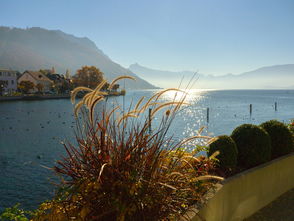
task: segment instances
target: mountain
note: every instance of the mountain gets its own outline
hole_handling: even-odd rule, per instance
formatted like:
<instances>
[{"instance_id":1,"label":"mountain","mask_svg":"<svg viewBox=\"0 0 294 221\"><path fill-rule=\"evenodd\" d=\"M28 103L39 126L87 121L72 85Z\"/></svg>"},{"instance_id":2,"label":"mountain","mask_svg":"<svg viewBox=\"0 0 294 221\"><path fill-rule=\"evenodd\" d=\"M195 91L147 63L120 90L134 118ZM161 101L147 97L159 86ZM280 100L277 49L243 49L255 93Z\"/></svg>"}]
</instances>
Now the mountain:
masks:
<instances>
[{"instance_id":1,"label":"mountain","mask_svg":"<svg viewBox=\"0 0 294 221\"><path fill-rule=\"evenodd\" d=\"M129 66L129 70L130 70L135 73L139 74L144 77L147 81L152 82L154 84L164 88L173 87L178 87L181 81L182 77L185 77L184 84L183 84L184 86L187 82L194 74L193 72L185 71L178 72L159 70L153 69L142 66L137 63L136 63ZM197 74L197 76L202 76L201 74Z\"/></svg>"},{"instance_id":2,"label":"mountain","mask_svg":"<svg viewBox=\"0 0 294 221\"><path fill-rule=\"evenodd\" d=\"M48 30L36 27L25 29L4 27L0 27L0 68L7 69L11 69L20 71L29 70L50 69L54 66L55 70L59 73L65 73L66 69L70 69L73 74L82 66L87 65L93 65L97 67L104 73L107 80L111 80L117 76L126 74L133 76L137 79L136 83L126 81L126 88L142 89L155 88L154 86L139 77L129 70L124 68L118 64L114 62L97 47L94 42L85 37L83 38L76 37L58 30Z\"/></svg>"},{"instance_id":3,"label":"mountain","mask_svg":"<svg viewBox=\"0 0 294 221\"><path fill-rule=\"evenodd\" d=\"M294 64L286 64L284 65L267 66L252 71L239 74L229 74L218 76L208 75L197 73L195 78L197 79L194 88L202 88L225 89L294 89L293 85L294 79ZM185 86L189 81L194 74L194 72L188 71L175 72L171 71L165 71L147 68L136 63L131 65L130 65L129 69L133 72L141 76L148 81L161 87L178 87L183 76L185 80L183 80L181 85Z\"/></svg>"}]
</instances>

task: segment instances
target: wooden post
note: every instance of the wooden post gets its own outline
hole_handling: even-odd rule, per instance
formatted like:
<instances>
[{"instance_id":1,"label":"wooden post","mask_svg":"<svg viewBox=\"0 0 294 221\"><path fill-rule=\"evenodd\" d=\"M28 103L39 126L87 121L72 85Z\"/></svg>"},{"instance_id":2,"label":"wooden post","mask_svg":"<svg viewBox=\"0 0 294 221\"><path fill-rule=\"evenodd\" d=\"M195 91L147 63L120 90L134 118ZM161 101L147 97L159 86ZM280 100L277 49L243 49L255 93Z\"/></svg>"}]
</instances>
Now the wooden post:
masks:
<instances>
[{"instance_id":1,"label":"wooden post","mask_svg":"<svg viewBox=\"0 0 294 221\"><path fill-rule=\"evenodd\" d=\"M151 133L151 114L152 110L153 109L149 108L148 122L149 132L150 135Z\"/></svg>"},{"instance_id":2,"label":"wooden post","mask_svg":"<svg viewBox=\"0 0 294 221\"><path fill-rule=\"evenodd\" d=\"M275 111L277 111L277 102L275 102Z\"/></svg>"},{"instance_id":3,"label":"wooden post","mask_svg":"<svg viewBox=\"0 0 294 221\"><path fill-rule=\"evenodd\" d=\"M252 104L250 104L250 117L252 114Z\"/></svg>"},{"instance_id":4,"label":"wooden post","mask_svg":"<svg viewBox=\"0 0 294 221\"><path fill-rule=\"evenodd\" d=\"M209 123L209 108L207 108L207 123Z\"/></svg>"}]
</instances>

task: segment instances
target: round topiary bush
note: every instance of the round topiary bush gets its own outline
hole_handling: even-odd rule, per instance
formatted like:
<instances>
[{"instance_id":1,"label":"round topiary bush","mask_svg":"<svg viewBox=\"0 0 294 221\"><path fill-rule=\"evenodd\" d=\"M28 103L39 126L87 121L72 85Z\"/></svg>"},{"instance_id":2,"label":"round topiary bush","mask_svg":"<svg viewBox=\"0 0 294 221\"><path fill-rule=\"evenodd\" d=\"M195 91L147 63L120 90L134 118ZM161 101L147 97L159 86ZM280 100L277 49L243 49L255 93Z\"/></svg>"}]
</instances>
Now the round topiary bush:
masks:
<instances>
[{"instance_id":1,"label":"round topiary bush","mask_svg":"<svg viewBox=\"0 0 294 221\"><path fill-rule=\"evenodd\" d=\"M271 153L272 158L276 158L283 155L287 154L293 151L294 146L291 132L287 126L281 122L280 122L276 120L271 120L266 122L265 122L260 125L264 130L266 130L269 135L271 140L272 150L272 155Z\"/></svg>"},{"instance_id":2,"label":"round topiary bush","mask_svg":"<svg viewBox=\"0 0 294 221\"><path fill-rule=\"evenodd\" d=\"M217 151L221 153L215 157L219 160L219 168L223 170L226 172L231 171L235 169L237 164L237 159L238 153L236 144L232 138L228 136L224 135L218 137L218 139L209 145L209 150L208 155L210 156Z\"/></svg>"},{"instance_id":3,"label":"round topiary bush","mask_svg":"<svg viewBox=\"0 0 294 221\"><path fill-rule=\"evenodd\" d=\"M241 168L247 169L266 162L271 159L271 143L270 138L267 132L262 128L258 126L250 124L244 124L234 129L231 136L235 142L237 146L238 152L238 160L237 165Z\"/></svg>"}]
</instances>

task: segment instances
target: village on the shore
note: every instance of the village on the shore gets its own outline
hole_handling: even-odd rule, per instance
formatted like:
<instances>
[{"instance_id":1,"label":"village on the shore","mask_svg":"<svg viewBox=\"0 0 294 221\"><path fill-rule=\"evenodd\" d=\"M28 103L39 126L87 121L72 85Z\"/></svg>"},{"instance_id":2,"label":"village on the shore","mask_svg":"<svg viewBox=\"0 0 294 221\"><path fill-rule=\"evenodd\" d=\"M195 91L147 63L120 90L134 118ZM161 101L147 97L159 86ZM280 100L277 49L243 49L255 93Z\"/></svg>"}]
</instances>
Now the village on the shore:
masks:
<instances>
[{"instance_id":1,"label":"village on the shore","mask_svg":"<svg viewBox=\"0 0 294 221\"><path fill-rule=\"evenodd\" d=\"M102 72L97 68L93 66L84 66L80 69L79 69L75 75L71 76L70 71L66 70L65 74L56 73L54 66L50 69L30 70L26 70L22 73L16 70L0 69L0 98L4 100L16 98L21 99L30 98L54 98L52 97L61 98L66 98L70 96L70 91L79 86L83 86L91 88L95 88L96 85L103 80L104 76ZM110 90L108 90L109 83L106 83L102 89L102 90L107 91L109 95L121 95L125 93L124 89L118 92L119 84L114 85L114 87Z\"/></svg>"}]
</instances>

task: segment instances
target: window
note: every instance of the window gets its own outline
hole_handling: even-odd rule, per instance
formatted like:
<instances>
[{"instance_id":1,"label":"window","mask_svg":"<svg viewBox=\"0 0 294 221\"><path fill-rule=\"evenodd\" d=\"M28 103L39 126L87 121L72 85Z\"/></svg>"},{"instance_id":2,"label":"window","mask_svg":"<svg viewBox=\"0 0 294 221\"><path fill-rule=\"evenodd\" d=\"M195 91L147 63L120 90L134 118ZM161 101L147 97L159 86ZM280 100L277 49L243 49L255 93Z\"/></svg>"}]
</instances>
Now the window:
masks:
<instances>
[{"instance_id":1,"label":"window","mask_svg":"<svg viewBox=\"0 0 294 221\"><path fill-rule=\"evenodd\" d=\"M0 76L2 76L2 72L0 72Z\"/></svg>"},{"instance_id":2,"label":"window","mask_svg":"<svg viewBox=\"0 0 294 221\"><path fill-rule=\"evenodd\" d=\"M14 80L11 80L11 84L14 85Z\"/></svg>"}]
</instances>

